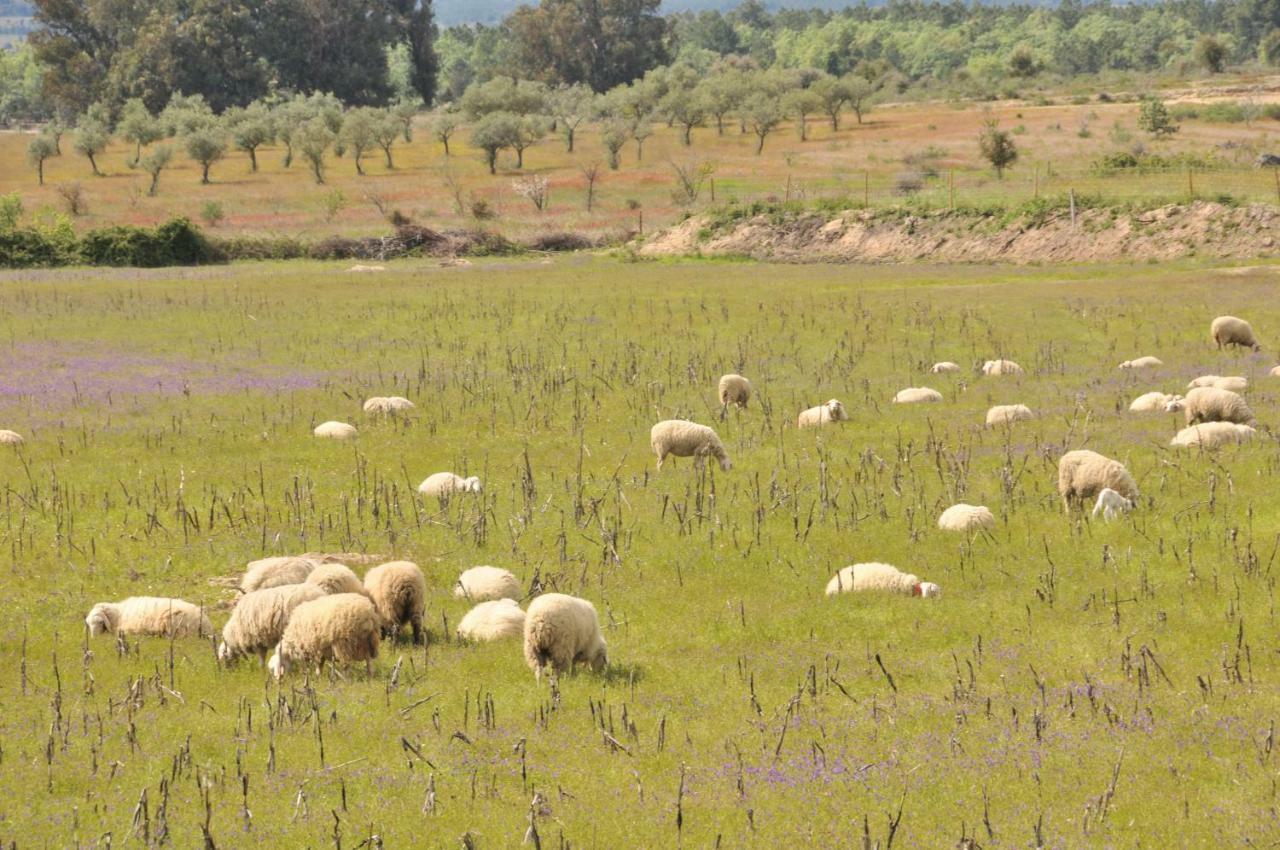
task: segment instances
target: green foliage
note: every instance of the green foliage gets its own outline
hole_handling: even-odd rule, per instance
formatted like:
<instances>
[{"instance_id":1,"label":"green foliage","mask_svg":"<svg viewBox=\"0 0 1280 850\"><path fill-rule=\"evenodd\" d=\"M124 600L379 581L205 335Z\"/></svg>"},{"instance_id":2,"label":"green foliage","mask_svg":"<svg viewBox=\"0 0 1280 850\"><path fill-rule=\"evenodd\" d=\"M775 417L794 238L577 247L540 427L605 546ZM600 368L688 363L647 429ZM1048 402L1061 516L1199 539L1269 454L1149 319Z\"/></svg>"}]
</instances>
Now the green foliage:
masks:
<instances>
[{"instance_id":1,"label":"green foliage","mask_svg":"<svg viewBox=\"0 0 1280 850\"><path fill-rule=\"evenodd\" d=\"M1122 151L1105 155L1092 164L1092 170L1103 175L1130 170L1139 171L1172 171L1193 168L1197 170L1208 170L1227 167L1228 163L1220 158L1212 155L1204 155L1187 152L1170 155L1163 155L1147 153L1135 154L1130 152Z\"/></svg>"},{"instance_id":2,"label":"green foliage","mask_svg":"<svg viewBox=\"0 0 1280 850\"><path fill-rule=\"evenodd\" d=\"M1220 39L1208 34L1204 34L1196 41L1194 49L1194 56L1197 62L1212 74L1220 73L1223 69L1228 55L1227 48Z\"/></svg>"},{"instance_id":3,"label":"green foliage","mask_svg":"<svg viewBox=\"0 0 1280 850\"><path fill-rule=\"evenodd\" d=\"M610 169L617 170L621 165L620 153L630 138L630 131L625 122L616 119L606 123L601 131L601 142L607 153L607 161Z\"/></svg>"},{"instance_id":4,"label":"green foliage","mask_svg":"<svg viewBox=\"0 0 1280 850\"><path fill-rule=\"evenodd\" d=\"M1003 172L1013 164L1018 159L1018 151L1011 134L999 129L994 117L988 121L979 135L979 147L981 155L994 167L999 178L1003 178Z\"/></svg>"},{"instance_id":5,"label":"green foliage","mask_svg":"<svg viewBox=\"0 0 1280 850\"><path fill-rule=\"evenodd\" d=\"M138 166L142 148L155 142L164 137L165 133L162 122L152 115L145 102L139 98L132 98L123 104L116 130L121 138L135 145L134 156L130 163L130 167Z\"/></svg>"},{"instance_id":6,"label":"green foliage","mask_svg":"<svg viewBox=\"0 0 1280 850\"><path fill-rule=\"evenodd\" d=\"M1252 104L1228 101L1217 101L1206 103L1178 103L1169 110L1171 118L1179 120L1197 120L1215 123L1238 123L1251 121L1263 114L1262 108Z\"/></svg>"},{"instance_id":7,"label":"green foliage","mask_svg":"<svg viewBox=\"0 0 1280 850\"><path fill-rule=\"evenodd\" d=\"M291 135L293 145L297 148L310 165L316 184L324 184L327 154L337 137L323 115L318 115L302 123Z\"/></svg>"},{"instance_id":8,"label":"green foliage","mask_svg":"<svg viewBox=\"0 0 1280 850\"><path fill-rule=\"evenodd\" d=\"M476 122L472 128L470 140L471 145L484 153L490 174L496 174L496 164L498 153L505 148L513 147L520 138L520 117L509 112L492 112L485 115Z\"/></svg>"},{"instance_id":9,"label":"green foliage","mask_svg":"<svg viewBox=\"0 0 1280 850\"><path fill-rule=\"evenodd\" d=\"M96 158L106 149L110 142L112 136L106 123L96 118L87 115L82 118L77 127L75 143L75 150L89 160L94 175L101 176Z\"/></svg>"},{"instance_id":10,"label":"green foliage","mask_svg":"<svg viewBox=\"0 0 1280 850\"><path fill-rule=\"evenodd\" d=\"M378 144L379 130L385 119L383 113L375 109L366 107L352 110L346 114L338 138L343 147L351 153L357 173L363 175L362 159L365 153ZM397 125L395 132L399 130Z\"/></svg>"},{"instance_id":11,"label":"green foliage","mask_svg":"<svg viewBox=\"0 0 1280 850\"><path fill-rule=\"evenodd\" d=\"M1174 121L1167 107L1162 100L1153 96L1147 96L1142 99L1139 113L1138 128L1158 138L1171 135L1177 132L1179 128L1178 124Z\"/></svg>"},{"instance_id":12,"label":"green foliage","mask_svg":"<svg viewBox=\"0 0 1280 850\"><path fill-rule=\"evenodd\" d=\"M174 154L173 148L166 144L154 148L141 158L137 166L150 176L150 181L147 194L154 197L158 193L159 179L162 172L171 162Z\"/></svg>"},{"instance_id":13,"label":"green foliage","mask_svg":"<svg viewBox=\"0 0 1280 850\"><path fill-rule=\"evenodd\" d=\"M185 136L184 145L188 157L199 164L202 170L201 183L206 184L210 183L209 174L211 166L225 156L228 146L227 135L215 123L192 130Z\"/></svg>"},{"instance_id":14,"label":"green foliage","mask_svg":"<svg viewBox=\"0 0 1280 850\"><path fill-rule=\"evenodd\" d=\"M666 23L658 14L660 0L542 0L535 6L521 6L505 20L505 27L511 38L510 51L515 66L525 77L550 79L569 84L584 84L599 93L620 84L627 83L643 75L645 71L667 61Z\"/></svg>"},{"instance_id":15,"label":"green foliage","mask_svg":"<svg viewBox=\"0 0 1280 850\"><path fill-rule=\"evenodd\" d=\"M766 137L775 130L785 117L783 108L778 98L766 93L754 95L743 107L743 115L748 125L757 138L756 155L762 154L764 148Z\"/></svg>"},{"instance_id":16,"label":"green foliage","mask_svg":"<svg viewBox=\"0 0 1280 850\"><path fill-rule=\"evenodd\" d=\"M37 169L39 185L44 185L44 165L46 160L58 154L58 147L56 141L51 137L45 134L39 134L29 144L27 150L27 161Z\"/></svg>"},{"instance_id":17,"label":"green foliage","mask_svg":"<svg viewBox=\"0 0 1280 850\"><path fill-rule=\"evenodd\" d=\"M108 266L127 266L147 268L206 264L215 260L215 256L208 242L194 225L186 219L176 218L154 228L128 227L112 227L90 230L80 238L76 251L78 260L89 265Z\"/></svg>"},{"instance_id":18,"label":"green foliage","mask_svg":"<svg viewBox=\"0 0 1280 850\"><path fill-rule=\"evenodd\" d=\"M23 205L21 197L17 192L11 192L0 196L0 231L10 231L17 227L23 211Z\"/></svg>"},{"instance_id":19,"label":"green foliage","mask_svg":"<svg viewBox=\"0 0 1280 850\"><path fill-rule=\"evenodd\" d=\"M1272 67L1280 67L1280 26L1268 32L1259 45L1259 58L1265 64Z\"/></svg>"},{"instance_id":20,"label":"green foliage","mask_svg":"<svg viewBox=\"0 0 1280 850\"><path fill-rule=\"evenodd\" d=\"M256 103L243 110L228 112L225 119L231 130L231 137L235 147L249 155L252 171L258 171L257 152L258 148L271 143L276 138L276 129L273 116L264 104Z\"/></svg>"},{"instance_id":21,"label":"green foliage","mask_svg":"<svg viewBox=\"0 0 1280 850\"><path fill-rule=\"evenodd\" d=\"M208 227L216 227L225 219L225 212L222 204L217 201L208 201L202 206L201 213L201 219Z\"/></svg>"}]
</instances>

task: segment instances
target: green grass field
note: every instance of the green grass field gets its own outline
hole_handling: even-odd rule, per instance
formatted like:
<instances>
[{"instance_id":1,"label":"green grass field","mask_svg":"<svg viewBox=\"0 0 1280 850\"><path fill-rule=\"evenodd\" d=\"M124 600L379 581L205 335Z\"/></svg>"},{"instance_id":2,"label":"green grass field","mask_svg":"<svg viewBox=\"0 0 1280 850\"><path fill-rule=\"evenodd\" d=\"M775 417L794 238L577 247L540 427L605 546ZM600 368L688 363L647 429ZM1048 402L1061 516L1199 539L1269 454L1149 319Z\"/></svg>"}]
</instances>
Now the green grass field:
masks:
<instances>
[{"instance_id":1,"label":"green grass field","mask_svg":"<svg viewBox=\"0 0 1280 850\"><path fill-rule=\"evenodd\" d=\"M1280 525L1274 485L1280 378L1267 378L1280 337L1280 265L1230 271L1197 264L1103 267L799 267L700 262L631 264L577 255L548 264L483 262L459 270L414 261L365 277L326 264L262 264L189 270L7 273L0 280L0 426L26 435L25 447L0 451L4 588L0 609L0 837L3 847L518 847L533 819L542 847L953 847L966 835L985 847L1264 847L1279 840L1273 746L1280 677L1274 600ZM429 576L429 645L386 644L374 672L270 681L255 662L223 670L202 641L86 639L82 619L94 601L169 594L214 606L229 597L218 582L257 556L309 550L369 552L415 560ZM484 562L592 600L602 612L610 669L538 685L514 643L467 647L450 639L467 606L449 595L458 572ZM1173 452L1174 416L1124 413L1130 399L1150 389L1178 390L1199 374L1246 375L1263 432L1254 444L1208 456ZM1144 491L1138 511L1112 524L1064 517L1055 490L1057 456L1083 446L1126 461ZM717 425L735 465L699 474L687 460L655 472L648 427L669 416ZM825 600L822 587L841 565L886 560L943 586L941 600L860 596ZM1219 353L1208 340L1208 322L1221 312L1249 317L1267 345L1262 354ZM428 473L447 469L484 478L484 494L441 507L413 490ZM998 530L972 539L938 531L937 514L959 500L992 507ZM749 409L716 422L715 381L728 370L750 376L758 391ZM365 396L406 394L419 406L409 422L373 423L359 412ZM852 421L819 431L796 431L795 413L833 396L846 402ZM1004 431L982 427L990 404L1028 403L1039 418ZM971 365L999 354L1023 363L1026 377L984 378ZM356 443L316 441L310 429L329 418L359 425ZM923 384L945 394L939 405L892 406L896 390ZM1153 353L1167 366L1142 376L1116 370L1119 361ZM937 359L965 365L958 377L925 374Z\"/></svg>"}]
</instances>

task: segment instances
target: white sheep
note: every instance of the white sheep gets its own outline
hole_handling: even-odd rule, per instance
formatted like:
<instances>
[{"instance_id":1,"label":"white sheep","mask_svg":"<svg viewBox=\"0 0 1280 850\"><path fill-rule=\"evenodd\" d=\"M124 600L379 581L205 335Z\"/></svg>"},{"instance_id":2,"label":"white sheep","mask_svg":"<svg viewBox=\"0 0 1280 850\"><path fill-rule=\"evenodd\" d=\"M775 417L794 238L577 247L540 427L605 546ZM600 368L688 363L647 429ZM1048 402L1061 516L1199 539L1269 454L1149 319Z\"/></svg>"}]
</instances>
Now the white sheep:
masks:
<instances>
[{"instance_id":1,"label":"white sheep","mask_svg":"<svg viewBox=\"0 0 1280 850\"><path fill-rule=\"evenodd\" d=\"M280 642L293 610L300 605L328 595L322 587L310 584L292 584L254 591L239 598L222 632L222 640L218 648L218 657L225 662L250 654L257 654L264 662L268 652Z\"/></svg>"},{"instance_id":2,"label":"white sheep","mask_svg":"<svg viewBox=\"0 0 1280 850\"><path fill-rule=\"evenodd\" d=\"M361 581L351 569L342 563L327 563L318 566L307 576L305 583L318 587L327 595L339 593L365 593L364 587Z\"/></svg>"},{"instance_id":3,"label":"white sheep","mask_svg":"<svg viewBox=\"0 0 1280 850\"><path fill-rule=\"evenodd\" d=\"M1248 387L1248 378L1240 376L1225 376L1209 375L1196 378L1188 384L1188 389L1192 389L1204 387L1211 387L1226 390L1240 394L1245 392Z\"/></svg>"},{"instance_id":4,"label":"white sheep","mask_svg":"<svg viewBox=\"0 0 1280 850\"><path fill-rule=\"evenodd\" d=\"M932 403L944 401L941 393L930 388L921 387L903 389L894 396L893 403L899 404L922 403Z\"/></svg>"},{"instance_id":5,"label":"white sheep","mask_svg":"<svg viewBox=\"0 0 1280 850\"><path fill-rule=\"evenodd\" d=\"M492 566L477 566L464 571L459 577L454 588L454 596L476 602L503 599L520 600L524 595L519 580L508 570Z\"/></svg>"},{"instance_id":6,"label":"white sheep","mask_svg":"<svg viewBox=\"0 0 1280 850\"><path fill-rule=\"evenodd\" d=\"M362 406L363 412L375 415L395 415L415 409L414 403L404 397L394 396L387 397L375 396L366 400Z\"/></svg>"},{"instance_id":7,"label":"white sheep","mask_svg":"<svg viewBox=\"0 0 1280 850\"><path fill-rule=\"evenodd\" d=\"M959 503L948 508L939 516L938 526L941 530L961 532L969 532L981 529L992 529L995 525L995 518L990 509L984 506L976 506L964 503Z\"/></svg>"},{"instance_id":8,"label":"white sheep","mask_svg":"<svg viewBox=\"0 0 1280 850\"><path fill-rule=\"evenodd\" d=\"M847 421L849 417L844 405L838 399L830 399L824 404L804 410L797 417L797 428L803 428L823 425L829 422Z\"/></svg>"},{"instance_id":9,"label":"white sheep","mask_svg":"<svg viewBox=\"0 0 1280 850\"><path fill-rule=\"evenodd\" d=\"M315 437L339 440L348 440L357 437L357 429L350 424L334 421L326 421L317 426L313 432Z\"/></svg>"},{"instance_id":10,"label":"white sheep","mask_svg":"<svg viewBox=\"0 0 1280 850\"><path fill-rule=\"evenodd\" d=\"M1020 421L1030 420L1034 418L1034 413L1028 406L1021 404L997 405L990 408L986 415L986 426L1007 425Z\"/></svg>"},{"instance_id":11,"label":"white sheep","mask_svg":"<svg viewBox=\"0 0 1280 850\"><path fill-rule=\"evenodd\" d=\"M888 564L872 562L851 565L839 570L827 584L825 592L827 596L835 596L843 593L877 591L882 591L929 598L938 597L941 593L940 586L931 582L922 582L917 576L903 572Z\"/></svg>"},{"instance_id":12,"label":"white sheep","mask_svg":"<svg viewBox=\"0 0 1280 850\"><path fill-rule=\"evenodd\" d=\"M445 498L458 493L479 493L482 489L481 480L475 476L464 478L451 472L438 472L427 477L418 487L418 492L426 496L433 497Z\"/></svg>"},{"instance_id":13,"label":"white sheep","mask_svg":"<svg viewBox=\"0 0 1280 850\"><path fill-rule=\"evenodd\" d=\"M0 431L0 445L18 446L24 444L24 438L17 432L5 429Z\"/></svg>"},{"instance_id":14,"label":"white sheep","mask_svg":"<svg viewBox=\"0 0 1280 850\"><path fill-rule=\"evenodd\" d=\"M85 619L92 637L107 633L168 637L208 636L213 634L212 624L201 608L194 604L180 599L156 597L129 597L119 602L95 604Z\"/></svg>"},{"instance_id":15,"label":"white sheep","mask_svg":"<svg viewBox=\"0 0 1280 850\"><path fill-rule=\"evenodd\" d=\"M666 457L693 457L696 465L700 467L708 456L716 458L723 471L729 471L732 465L724 446L714 429L686 420L664 420L651 427L651 446L657 458L657 468L661 469Z\"/></svg>"},{"instance_id":16,"label":"white sheep","mask_svg":"<svg viewBox=\"0 0 1280 850\"><path fill-rule=\"evenodd\" d=\"M1231 316L1218 316L1211 324L1211 337L1219 349L1229 345L1251 348L1255 351L1259 351L1261 347L1249 323L1242 319Z\"/></svg>"},{"instance_id":17,"label":"white sheep","mask_svg":"<svg viewBox=\"0 0 1280 850\"><path fill-rule=\"evenodd\" d=\"M525 618L524 633L524 653L526 661L539 680L546 666L551 666L557 674L571 673L576 663L585 663L595 672L601 671L607 664L607 647L600 631L599 622L595 607L587 600L559 593L549 593L536 598L530 604Z\"/></svg>"},{"instance_id":18,"label":"white sheep","mask_svg":"<svg viewBox=\"0 0 1280 850\"><path fill-rule=\"evenodd\" d=\"M747 407L752 394L752 387L750 381L741 375L733 374L726 374L720 378L718 386L718 396L722 407L727 407L732 404L743 408Z\"/></svg>"},{"instance_id":19,"label":"white sheep","mask_svg":"<svg viewBox=\"0 0 1280 850\"><path fill-rule=\"evenodd\" d=\"M275 556L253 561L248 564L246 572L239 584L239 589L243 594L257 590L286 585L303 583L321 562L319 559L308 556Z\"/></svg>"},{"instance_id":20,"label":"white sheep","mask_svg":"<svg viewBox=\"0 0 1280 850\"><path fill-rule=\"evenodd\" d=\"M505 598L483 602L475 606L462 618L457 628L457 636L461 639L476 642L487 642L523 636L526 617L525 613L514 600Z\"/></svg>"},{"instance_id":21,"label":"white sheep","mask_svg":"<svg viewBox=\"0 0 1280 850\"><path fill-rule=\"evenodd\" d=\"M1118 368L1124 370L1144 369L1157 367L1165 365L1159 358L1152 356L1144 356L1134 359L1125 361L1120 364Z\"/></svg>"},{"instance_id":22,"label":"white sheep","mask_svg":"<svg viewBox=\"0 0 1280 850\"><path fill-rule=\"evenodd\" d=\"M1213 387L1198 387L1188 392L1185 401L1184 415L1187 425L1216 421L1231 422L1242 424L1251 424L1255 422L1255 417L1251 409L1243 397L1234 392Z\"/></svg>"},{"instance_id":23,"label":"white sheep","mask_svg":"<svg viewBox=\"0 0 1280 850\"><path fill-rule=\"evenodd\" d=\"M1280 365L1278 365L1269 370L1268 375L1271 377L1280 377Z\"/></svg>"},{"instance_id":24,"label":"white sheep","mask_svg":"<svg viewBox=\"0 0 1280 850\"><path fill-rule=\"evenodd\" d=\"M1136 501L1139 495L1138 488L1132 476L1121 463L1089 450L1076 450L1065 453L1059 461L1058 470L1058 490L1062 499L1065 511L1069 514L1073 502L1092 499L1105 488L1110 488L1131 501Z\"/></svg>"},{"instance_id":25,"label":"white sheep","mask_svg":"<svg viewBox=\"0 0 1280 850\"><path fill-rule=\"evenodd\" d=\"M930 369L930 373L934 374L957 373L963 371L959 364L949 361L943 361L934 364Z\"/></svg>"},{"instance_id":26,"label":"white sheep","mask_svg":"<svg viewBox=\"0 0 1280 850\"><path fill-rule=\"evenodd\" d=\"M387 637L393 637L405 623L411 626L412 640L416 644L422 641L422 622L425 610L426 584L423 574L417 565L408 561L394 561L370 569L364 579L365 590L382 620L383 630Z\"/></svg>"},{"instance_id":27,"label":"white sheep","mask_svg":"<svg viewBox=\"0 0 1280 850\"><path fill-rule=\"evenodd\" d=\"M1229 422L1213 421L1190 426L1179 431L1169 445L1176 447L1212 449L1228 444L1249 442L1256 434L1256 430L1248 425Z\"/></svg>"},{"instance_id":28,"label":"white sheep","mask_svg":"<svg viewBox=\"0 0 1280 850\"><path fill-rule=\"evenodd\" d=\"M1128 408L1130 412L1172 412L1182 410L1183 396L1153 391L1144 394L1135 399Z\"/></svg>"},{"instance_id":29,"label":"white sheep","mask_svg":"<svg viewBox=\"0 0 1280 850\"><path fill-rule=\"evenodd\" d=\"M1103 488L1099 494L1091 515L1096 518L1100 511L1105 521L1110 521L1123 513L1127 513L1133 509L1133 501L1110 488Z\"/></svg>"},{"instance_id":30,"label":"white sheep","mask_svg":"<svg viewBox=\"0 0 1280 850\"><path fill-rule=\"evenodd\" d=\"M367 674L372 672L372 660L378 656L380 644L381 620L370 599L362 595L345 593L326 596L301 604L293 610L280 641L268 663L268 668L277 679L282 678L297 664L315 664L320 671L327 662L344 665L364 660Z\"/></svg>"},{"instance_id":31,"label":"white sheep","mask_svg":"<svg viewBox=\"0 0 1280 850\"><path fill-rule=\"evenodd\" d=\"M999 359L986 361L982 367L982 374L990 376L1015 375L1024 374L1024 369L1018 364L1011 360Z\"/></svg>"}]
</instances>

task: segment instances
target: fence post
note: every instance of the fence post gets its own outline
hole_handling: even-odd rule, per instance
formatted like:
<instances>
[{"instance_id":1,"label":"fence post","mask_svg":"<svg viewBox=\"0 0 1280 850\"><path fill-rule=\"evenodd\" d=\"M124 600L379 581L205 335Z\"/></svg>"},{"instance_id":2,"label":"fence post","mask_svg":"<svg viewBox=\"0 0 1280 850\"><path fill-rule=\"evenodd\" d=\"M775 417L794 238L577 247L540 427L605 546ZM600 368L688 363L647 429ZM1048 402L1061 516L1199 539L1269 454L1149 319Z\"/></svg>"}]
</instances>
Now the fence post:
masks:
<instances>
[{"instance_id":1,"label":"fence post","mask_svg":"<svg viewBox=\"0 0 1280 850\"><path fill-rule=\"evenodd\" d=\"M1194 180L1194 172L1192 167L1188 166L1187 172L1188 180L1188 190L1190 199L1194 199L1195 195Z\"/></svg>"},{"instance_id":2,"label":"fence post","mask_svg":"<svg viewBox=\"0 0 1280 850\"><path fill-rule=\"evenodd\" d=\"M864 209L869 209L869 169L864 169Z\"/></svg>"},{"instance_id":3,"label":"fence post","mask_svg":"<svg viewBox=\"0 0 1280 850\"><path fill-rule=\"evenodd\" d=\"M1076 223L1076 207L1074 190L1072 187L1069 191L1070 211L1071 224L1074 229Z\"/></svg>"},{"instance_id":4,"label":"fence post","mask_svg":"<svg viewBox=\"0 0 1280 850\"><path fill-rule=\"evenodd\" d=\"M715 184L714 177L709 178L710 190L710 194L711 202L715 203Z\"/></svg>"},{"instance_id":5,"label":"fence post","mask_svg":"<svg viewBox=\"0 0 1280 850\"><path fill-rule=\"evenodd\" d=\"M955 205L954 196L955 192L954 173L954 169L949 169L949 208L953 210L955 209Z\"/></svg>"},{"instance_id":6,"label":"fence post","mask_svg":"<svg viewBox=\"0 0 1280 850\"><path fill-rule=\"evenodd\" d=\"M1033 191L1033 198L1038 200L1039 194L1039 168L1038 164L1034 164Z\"/></svg>"},{"instance_id":7,"label":"fence post","mask_svg":"<svg viewBox=\"0 0 1280 850\"><path fill-rule=\"evenodd\" d=\"M1277 204L1280 204L1280 168L1273 168L1273 175L1275 179L1277 199Z\"/></svg>"}]
</instances>

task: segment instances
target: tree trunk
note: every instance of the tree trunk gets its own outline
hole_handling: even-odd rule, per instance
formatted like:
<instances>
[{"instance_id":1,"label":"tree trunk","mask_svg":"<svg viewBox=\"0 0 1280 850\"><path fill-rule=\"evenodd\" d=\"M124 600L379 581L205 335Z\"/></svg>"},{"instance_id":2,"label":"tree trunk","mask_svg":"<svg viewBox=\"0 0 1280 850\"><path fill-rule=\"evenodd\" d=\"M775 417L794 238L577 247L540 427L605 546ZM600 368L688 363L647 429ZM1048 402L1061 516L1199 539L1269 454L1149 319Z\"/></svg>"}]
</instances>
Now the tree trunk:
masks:
<instances>
[{"instance_id":1,"label":"tree trunk","mask_svg":"<svg viewBox=\"0 0 1280 850\"><path fill-rule=\"evenodd\" d=\"M839 129L839 110L829 113L832 131L836 133Z\"/></svg>"},{"instance_id":2,"label":"tree trunk","mask_svg":"<svg viewBox=\"0 0 1280 850\"><path fill-rule=\"evenodd\" d=\"M517 148L517 162L516 167L518 170L523 169L523 148Z\"/></svg>"},{"instance_id":3,"label":"tree trunk","mask_svg":"<svg viewBox=\"0 0 1280 850\"><path fill-rule=\"evenodd\" d=\"M359 176L364 176L364 173L361 162L362 152L356 152L354 158L356 170Z\"/></svg>"},{"instance_id":4,"label":"tree trunk","mask_svg":"<svg viewBox=\"0 0 1280 850\"><path fill-rule=\"evenodd\" d=\"M567 139L567 153L574 153L575 136L575 132L574 128L570 127L566 124L565 130Z\"/></svg>"},{"instance_id":5,"label":"tree trunk","mask_svg":"<svg viewBox=\"0 0 1280 850\"><path fill-rule=\"evenodd\" d=\"M44 181L43 166L44 162L42 158L37 162L38 176L38 182L40 186L44 186Z\"/></svg>"},{"instance_id":6,"label":"tree trunk","mask_svg":"<svg viewBox=\"0 0 1280 850\"><path fill-rule=\"evenodd\" d=\"M496 165L497 151L492 149L487 152L487 161L489 169L490 175L496 175Z\"/></svg>"},{"instance_id":7,"label":"tree trunk","mask_svg":"<svg viewBox=\"0 0 1280 850\"><path fill-rule=\"evenodd\" d=\"M148 191L148 196L154 197L158 191L158 184L160 173L158 170L151 174L151 182Z\"/></svg>"},{"instance_id":8,"label":"tree trunk","mask_svg":"<svg viewBox=\"0 0 1280 850\"><path fill-rule=\"evenodd\" d=\"M757 133L758 137L758 144L756 150L756 155L760 155L763 150L767 133Z\"/></svg>"},{"instance_id":9,"label":"tree trunk","mask_svg":"<svg viewBox=\"0 0 1280 850\"><path fill-rule=\"evenodd\" d=\"M724 136L724 115L717 115L717 136Z\"/></svg>"},{"instance_id":10,"label":"tree trunk","mask_svg":"<svg viewBox=\"0 0 1280 850\"><path fill-rule=\"evenodd\" d=\"M446 158L450 156L449 141L449 137L443 137L442 140L444 148L444 154Z\"/></svg>"},{"instance_id":11,"label":"tree trunk","mask_svg":"<svg viewBox=\"0 0 1280 850\"><path fill-rule=\"evenodd\" d=\"M141 148L142 146L140 141L137 141L135 149L135 156L133 161L130 167L136 167L140 161L141 153Z\"/></svg>"},{"instance_id":12,"label":"tree trunk","mask_svg":"<svg viewBox=\"0 0 1280 850\"><path fill-rule=\"evenodd\" d=\"M644 140L638 138L636 139L637 149L637 163L642 162L643 154L643 148Z\"/></svg>"},{"instance_id":13,"label":"tree trunk","mask_svg":"<svg viewBox=\"0 0 1280 850\"><path fill-rule=\"evenodd\" d=\"M684 125L682 139L684 146L691 146L692 143L691 138L692 125Z\"/></svg>"},{"instance_id":14,"label":"tree trunk","mask_svg":"<svg viewBox=\"0 0 1280 850\"><path fill-rule=\"evenodd\" d=\"M258 165L256 157L256 148L249 148L248 152L251 160L251 171L255 173L258 171Z\"/></svg>"},{"instance_id":15,"label":"tree trunk","mask_svg":"<svg viewBox=\"0 0 1280 850\"><path fill-rule=\"evenodd\" d=\"M387 170L394 170L395 166L394 165L390 146L384 147L384 152Z\"/></svg>"},{"instance_id":16,"label":"tree trunk","mask_svg":"<svg viewBox=\"0 0 1280 850\"><path fill-rule=\"evenodd\" d=\"M210 183L209 176L209 172L211 163L202 163L202 184L206 185Z\"/></svg>"},{"instance_id":17,"label":"tree trunk","mask_svg":"<svg viewBox=\"0 0 1280 850\"><path fill-rule=\"evenodd\" d=\"M95 155L91 153L86 154L91 164L92 173L96 176L102 176L102 175L96 163Z\"/></svg>"}]
</instances>

